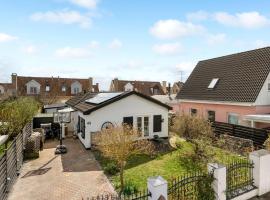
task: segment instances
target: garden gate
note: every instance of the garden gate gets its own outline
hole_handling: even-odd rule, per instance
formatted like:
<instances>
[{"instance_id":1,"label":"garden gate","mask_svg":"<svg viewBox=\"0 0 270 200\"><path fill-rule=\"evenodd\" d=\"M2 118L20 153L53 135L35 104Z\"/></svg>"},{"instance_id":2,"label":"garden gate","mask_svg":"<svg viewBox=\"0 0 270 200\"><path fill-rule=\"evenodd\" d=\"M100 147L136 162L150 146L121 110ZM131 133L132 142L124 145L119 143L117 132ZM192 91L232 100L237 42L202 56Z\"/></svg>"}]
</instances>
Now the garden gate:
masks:
<instances>
[{"instance_id":1,"label":"garden gate","mask_svg":"<svg viewBox=\"0 0 270 200\"><path fill-rule=\"evenodd\" d=\"M235 161L228 165L227 168L227 178L226 176L227 182L227 186L226 195L228 200L234 198L250 191L256 188L254 185L253 170L254 166L253 162L252 162L248 160L238 160L240 161Z\"/></svg>"}]
</instances>

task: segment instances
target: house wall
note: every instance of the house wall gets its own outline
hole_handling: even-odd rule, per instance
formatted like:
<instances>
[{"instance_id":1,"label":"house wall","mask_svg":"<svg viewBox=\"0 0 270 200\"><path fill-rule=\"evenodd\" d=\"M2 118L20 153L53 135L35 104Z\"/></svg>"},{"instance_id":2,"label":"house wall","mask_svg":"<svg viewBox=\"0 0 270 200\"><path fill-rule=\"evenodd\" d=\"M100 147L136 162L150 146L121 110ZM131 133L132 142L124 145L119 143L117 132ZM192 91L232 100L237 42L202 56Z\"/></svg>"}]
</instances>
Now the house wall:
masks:
<instances>
[{"instance_id":1,"label":"house wall","mask_svg":"<svg viewBox=\"0 0 270 200\"><path fill-rule=\"evenodd\" d=\"M270 74L268 74L268 76L256 100L255 105L270 105L270 91L268 89L268 84L270 84Z\"/></svg>"},{"instance_id":2,"label":"house wall","mask_svg":"<svg viewBox=\"0 0 270 200\"><path fill-rule=\"evenodd\" d=\"M215 104L199 103L185 102L181 102L179 105L179 110L181 113L190 114L190 112L191 108L196 109L197 109L198 115L203 117L206 118L208 117L207 113L209 110L214 111L216 116L215 117L216 121L229 123L228 122L228 114L231 113L237 114L239 117L239 124L241 125L250 126L250 122L247 121L242 118L246 115L255 114L261 114L270 113L270 106L245 106L235 105ZM260 123L256 124L258 128L261 128L266 126L266 124L262 124ZM269 123L268 126L270 126Z\"/></svg>"},{"instance_id":3,"label":"house wall","mask_svg":"<svg viewBox=\"0 0 270 200\"><path fill-rule=\"evenodd\" d=\"M149 116L149 138L153 138L154 135L158 135L160 137L168 137L168 109L164 107L149 101L136 95L132 95L111 104L91 113L90 115L83 115L83 113L79 112L78 113L79 116L85 119L86 130L85 133L85 139L82 138L80 133L78 134L80 139L86 148L91 148L91 133L100 131L103 123L107 122L111 122L114 124L121 125L123 121L123 117L133 116L133 124L136 128L137 120L137 116ZM163 119L161 132L153 132L153 115L162 115L162 119Z\"/></svg>"}]
</instances>

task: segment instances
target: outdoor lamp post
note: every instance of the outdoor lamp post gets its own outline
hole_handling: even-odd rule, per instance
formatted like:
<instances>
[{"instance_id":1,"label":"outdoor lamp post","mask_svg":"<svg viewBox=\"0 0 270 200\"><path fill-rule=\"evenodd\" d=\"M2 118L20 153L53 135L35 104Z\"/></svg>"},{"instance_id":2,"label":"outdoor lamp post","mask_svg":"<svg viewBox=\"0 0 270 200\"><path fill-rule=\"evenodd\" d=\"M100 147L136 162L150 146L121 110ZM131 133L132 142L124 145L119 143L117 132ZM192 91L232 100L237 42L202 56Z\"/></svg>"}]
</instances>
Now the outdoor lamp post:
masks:
<instances>
[{"instance_id":1,"label":"outdoor lamp post","mask_svg":"<svg viewBox=\"0 0 270 200\"><path fill-rule=\"evenodd\" d=\"M67 152L67 150L66 146L62 144L62 141L63 137L62 139L63 125L65 123L70 123L71 119L71 112L69 111L63 110L59 110L61 111L56 112L52 115L54 115L54 121L55 123L59 123L60 125L60 138L59 136L60 143L61 144L57 145L55 152L55 154L63 154Z\"/></svg>"}]
</instances>

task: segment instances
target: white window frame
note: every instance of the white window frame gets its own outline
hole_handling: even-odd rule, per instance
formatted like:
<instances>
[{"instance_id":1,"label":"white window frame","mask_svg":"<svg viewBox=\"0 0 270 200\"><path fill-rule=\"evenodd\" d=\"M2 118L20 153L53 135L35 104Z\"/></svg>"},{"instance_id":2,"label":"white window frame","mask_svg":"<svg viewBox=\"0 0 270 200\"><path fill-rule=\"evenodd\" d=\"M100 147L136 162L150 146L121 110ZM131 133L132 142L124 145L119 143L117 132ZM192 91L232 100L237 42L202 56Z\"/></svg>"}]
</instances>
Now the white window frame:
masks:
<instances>
[{"instance_id":1,"label":"white window frame","mask_svg":"<svg viewBox=\"0 0 270 200\"><path fill-rule=\"evenodd\" d=\"M45 87L45 91L48 92L50 91L50 85L46 85Z\"/></svg>"},{"instance_id":2,"label":"white window frame","mask_svg":"<svg viewBox=\"0 0 270 200\"><path fill-rule=\"evenodd\" d=\"M63 92L66 92L66 88L67 90L66 86L63 85L61 88L62 93Z\"/></svg>"},{"instance_id":3,"label":"white window frame","mask_svg":"<svg viewBox=\"0 0 270 200\"><path fill-rule=\"evenodd\" d=\"M227 123L231 123L229 121L229 116L233 116L237 117L237 124L234 125L239 125L240 120L239 115L240 114L234 113L227 113Z\"/></svg>"},{"instance_id":4,"label":"white window frame","mask_svg":"<svg viewBox=\"0 0 270 200\"><path fill-rule=\"evenodd\" d=\"M142 129L141 132L142 132L141 135L142 133L141 137L150 137L150 116L148 115L137 115L136 117L135 115L136 121L136 128L139 129L138 124L138 119L140 116L142 120L141 123L142 127L140 128ZM148 117L148 135L145 135L145 128L144 126L145 118Z\"/></svg>"},{"instance_id":5,"label":"white window frame","mask_svg":"<svg viewBox=\"0 0 270 200\"><path fill-rule=\"evenodd\" d=\"M212 89L215 88L216 85L219 80L219 78L213 78L208 86L208 89Z\"/></svg>"},{"instance_id":6,"label":"white window frame","mask_svg":"<svg viewBox=\"0 0 270 200\"><path fill-rule=\"evenodd\" d=\"M37 94L38 92L38 88L33 86L32 85L29 89L30 94ZM33 93L34 89L35 87L35 93L34 91ZM32 90L33 88L33 91Z\"/></svg>"}]
</instances>

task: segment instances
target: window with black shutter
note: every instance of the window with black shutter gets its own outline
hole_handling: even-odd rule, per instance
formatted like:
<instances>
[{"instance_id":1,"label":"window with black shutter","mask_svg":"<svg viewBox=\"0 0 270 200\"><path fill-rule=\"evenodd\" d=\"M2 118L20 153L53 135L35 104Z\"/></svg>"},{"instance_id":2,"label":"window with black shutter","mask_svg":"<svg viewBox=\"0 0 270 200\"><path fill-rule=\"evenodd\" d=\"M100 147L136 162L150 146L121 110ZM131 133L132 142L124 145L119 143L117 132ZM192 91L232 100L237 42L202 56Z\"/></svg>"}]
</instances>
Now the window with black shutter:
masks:
<instances>
[{"instance_id":1,"label":"window with black shutter","mask_svg":"<svg viewBox=\"0 0 270 200\"><path fill-rule=\"evenodd\" d=\"M77 133L81 132L80 131L80 116L78 116L77 130Z\"/></svg>"},{"instance_id":2,"label":"window with black shutter","mask_svg":"<svg viewBox=\"0 0 270 200\"><path fill-rule=\"evenodd\" d=\"M133 127L133 117L124 117L123 120L123 124L127 125L131 127Z\"/></svg>"},{"instance_id":3,"label":"window with black shutter","mask_svg":"<svg viewBox=\"0 0 270 200\"><path fill-rule=\"evenodd\" d=\"M162 126L162 115L154 115L153 120L153 132L161 132Z\"/></svg>"},{"instance_id":4,"label":"window with black shutter","mask_svg":"<svg viewBox=\"0 0 270 200\"><path fill-rule=\"evenodd\" d=\"M80 124L81 128L81 136L84 140L85 138L85 119L81 118L81 126Z\"/></svg>"}]
</instances>

